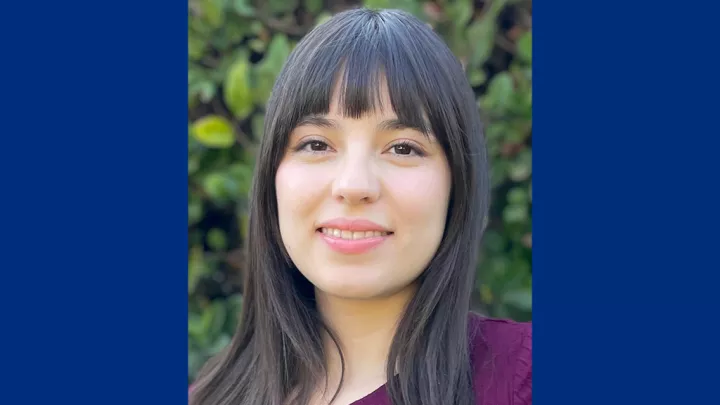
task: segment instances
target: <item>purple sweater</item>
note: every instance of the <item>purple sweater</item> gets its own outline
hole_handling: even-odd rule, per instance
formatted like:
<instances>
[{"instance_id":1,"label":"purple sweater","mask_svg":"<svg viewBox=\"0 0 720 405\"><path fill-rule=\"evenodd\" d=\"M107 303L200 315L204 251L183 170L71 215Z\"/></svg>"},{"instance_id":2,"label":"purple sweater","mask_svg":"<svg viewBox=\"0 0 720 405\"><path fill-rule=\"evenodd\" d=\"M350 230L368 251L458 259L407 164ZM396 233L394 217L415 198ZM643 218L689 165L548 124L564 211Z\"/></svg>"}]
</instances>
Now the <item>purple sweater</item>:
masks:
<instances>
[{"instance_id":1,"label":"purple sweater","mask_svg":"<svg viewBox=\"0 0 720 405\"><path fill-rule=\"evenodd\" d=\"M499 319L485 318L472 313L469 318L469 329L474 387L477 405L532 405L532 324ZM373 392L350 405L391 405L384 385Z\"/></svg>"},{"instance_id":2,"label":"purple sweater","mask_svg":"<svg viewBox=\"0 0 720 405\"><path fill-rule=\"evenodd\" d=\"M532 405L532 324L482 317L472 314L469 323L469 331L471 338L471 359L474 377L474 388L477 404L484 405ZM361 399L350 405L391 405L385 387L383 386Z\"/></svg>"}]
</instances>

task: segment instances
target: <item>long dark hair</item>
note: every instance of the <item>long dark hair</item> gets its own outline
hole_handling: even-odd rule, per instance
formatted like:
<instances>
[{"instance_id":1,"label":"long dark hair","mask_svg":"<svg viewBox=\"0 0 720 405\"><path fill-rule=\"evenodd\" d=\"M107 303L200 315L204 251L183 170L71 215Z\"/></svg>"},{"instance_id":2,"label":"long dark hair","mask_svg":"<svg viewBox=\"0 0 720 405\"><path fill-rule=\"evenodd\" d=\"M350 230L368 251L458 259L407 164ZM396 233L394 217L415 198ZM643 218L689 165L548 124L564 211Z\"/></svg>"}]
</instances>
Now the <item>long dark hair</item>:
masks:
<instances>
[{"instance_id":1,"label":"long dark hair","mask_svg":"<svg viewBox=\"0 0 720 405\"><path fill-rule=\"evenodd\" d=\"M469 350L468 315L478 253L488 206L489 182L484 136L474 94L456 57L430 28L413 16L403 11L355 9L337 14L304 37L290 55L275 84L266 112L264 137L261 142L251 194L247 268L240 325L230 345L204 367L191 395L191 405L284 405L292 395L294 405L306 405L315 388L326 379L323 334L328 332L315 308L313 286L295 267L281 242L274 179L290 133L300 118L310 114L327 114L334 86L339 86L344 114L357 118L377 107L381 85L386 84L394 111L401 120L424 127L427 121L445 150L452 172L452 187L445 231L437 252L419 279L418 288L399 324L390 351L387 374L390 378L386 387L393 405L468 405L475 404Z\"/></svg>"}]
</instances>

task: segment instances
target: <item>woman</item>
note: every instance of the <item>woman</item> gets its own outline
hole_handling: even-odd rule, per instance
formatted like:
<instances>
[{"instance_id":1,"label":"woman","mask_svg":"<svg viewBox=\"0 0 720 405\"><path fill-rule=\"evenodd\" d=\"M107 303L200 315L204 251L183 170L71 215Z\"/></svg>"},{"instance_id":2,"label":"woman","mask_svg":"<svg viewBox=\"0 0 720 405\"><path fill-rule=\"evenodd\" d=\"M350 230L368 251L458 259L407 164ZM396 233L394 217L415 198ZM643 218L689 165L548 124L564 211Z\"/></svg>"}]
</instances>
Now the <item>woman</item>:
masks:
<instances>
[{"instance_id":1,"label":"woman","mask_svg":"<svg viewBox=\"0 0 720 405\"><path fill-rule=\"evenodd\" d=\"M459 62L431 29L405 12L356 10L340 13L308 34L296 47L277 79L266 113L265 134L260 147L251 199L247 273L241 324L229 347L206 366L192 390L191 403L198 405L402 405L522 405L531 403L530 324L483 318L468 311L477 259L489 198L489 169L476 101Z\"/></svg>"}]
</instances>

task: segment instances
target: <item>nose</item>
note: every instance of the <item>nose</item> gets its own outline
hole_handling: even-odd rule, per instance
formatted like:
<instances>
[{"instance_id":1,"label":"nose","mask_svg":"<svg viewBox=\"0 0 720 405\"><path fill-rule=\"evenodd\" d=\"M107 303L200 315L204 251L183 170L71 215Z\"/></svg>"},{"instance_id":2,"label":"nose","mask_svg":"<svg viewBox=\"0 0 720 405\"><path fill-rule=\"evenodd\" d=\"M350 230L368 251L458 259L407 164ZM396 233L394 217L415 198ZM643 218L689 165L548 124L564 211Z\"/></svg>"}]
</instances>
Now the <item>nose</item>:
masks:
<instances>
[{"instance_id":1,"label":"nose","mask_svg":"<svg viewBox=\"0 0 720 405\"><path fill-rule=\"evenodd\" d=\"M348 204L365 204L374 202L379 198L380 192L380 188L379 181L371 166L369 159L361 157L346 158L341 167L340 167L333 183L332 196L341 202Z\"/></svg>"}]
</instances>

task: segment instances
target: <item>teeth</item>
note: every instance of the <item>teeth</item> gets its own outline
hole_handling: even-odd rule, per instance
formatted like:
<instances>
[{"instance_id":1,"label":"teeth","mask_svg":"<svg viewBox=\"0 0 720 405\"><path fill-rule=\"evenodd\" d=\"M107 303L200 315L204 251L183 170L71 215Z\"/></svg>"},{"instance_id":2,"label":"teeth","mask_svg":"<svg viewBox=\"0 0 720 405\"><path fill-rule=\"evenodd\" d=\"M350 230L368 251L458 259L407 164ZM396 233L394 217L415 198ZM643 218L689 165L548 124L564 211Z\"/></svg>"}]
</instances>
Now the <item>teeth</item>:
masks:
<instances>
[{"instance_id":1,"label":"teeth","mask_svg":"<svg viewBox=\"0 0 720 405\"><path fill-rule=\"evenodd\" d=\"M321 228L321 232L326 235L331 236L342 239L351 240L355 240L376 237L387 236L389 232L371 231L365 231L353 232L345 230L334 229L330 228Z\"/></svg>"}]
</instances>

